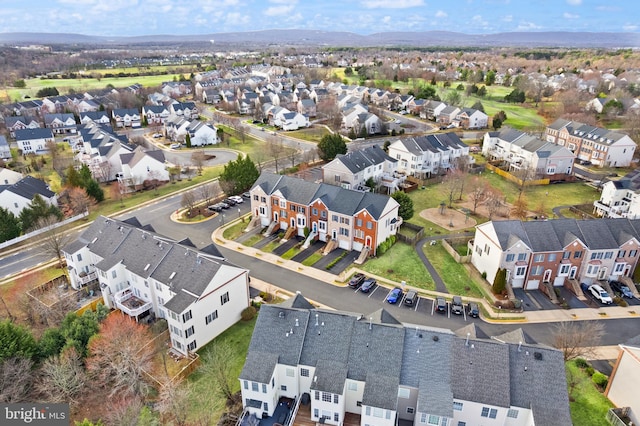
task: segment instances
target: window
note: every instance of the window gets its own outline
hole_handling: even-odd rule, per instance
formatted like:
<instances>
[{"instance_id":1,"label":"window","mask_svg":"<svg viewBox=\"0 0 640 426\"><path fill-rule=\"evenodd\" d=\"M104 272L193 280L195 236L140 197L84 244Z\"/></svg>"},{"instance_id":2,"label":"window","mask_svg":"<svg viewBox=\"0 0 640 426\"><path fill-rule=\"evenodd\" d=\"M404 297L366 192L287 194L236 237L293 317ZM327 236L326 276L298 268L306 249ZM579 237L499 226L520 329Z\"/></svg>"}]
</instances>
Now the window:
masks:
<instances>
[{"instance_id":1,"label":"window","mask_svg":"<svg viewBox=\"0 0 640 426\"><path fill-rule=\"evenodd\" d=\"M295 377L295 372L293 368L287 368L286 371L286 376L289 377Z\"/></svg>"},{"instance_id":2,"label":"window","mask_svg":"<svg viewBox=\"0 0 640 426\"><path fill-rule=\"evenodd\" d=\"M257 382L253 382L251 383L252 385L252 391L257 392L259 391L259 387Z\"/></svg>"},{"instance_id":3,"label":"window","mask_svg":"<svg viewBox=\"0 0 640 426\"><path fill-rule=\"evenodd\" d=\"M630 250L629 253L629 257L634 258L637 256L637 250Z\"/></svg>"},{"instance_id":4,"label":"window","mask_svg":"<svg viewBox=\"0 0 640 426\"><path fill-rule=\"evenodd\" d=\"M369 416L371 415L371 407L369 406L367 406L365 410L366 415Z\"/></svg>"},{"instance_id":5,"label":"window","mask_svg":"<svg viewBox=\"0 0 640 426\"><path fill-rule=\"evenodd\" d=\"M466 426L466 422L462 421L459 421L457 425L458 426Z\"/></svg>"},{"instance_id":6,"label":"window","mask_svg":"<svg viewBox=\"0 0 640 426\"><path fill-rule=\"evenodd\" d=\"M611 259L613 256L613 252L609 251L609 252L604 253L604 259Z\"/></svg>"},{"instance_id":7,"label":"window","mask_svg":"<svg viewBox=\"0 0 640 426\"><path fill-rule=\"evenodd\" d=\"M314 216L318 214L318 212L317 208L312 208L312 213Z\"/></svg>"},{"instance_id":8,"label":"window","mask_svg":"<svg viewBox=\"0 0 640 426\"><path fill-rule=\"evenodd\" d=\"M527 254L525 253L519 253L518 256L518 261L526 261L527 257Z\"/></svg>"},{"instance_id":9,"label":"window","mask_svg":"<svg viewBox=\"0 0 640 426\"><path fill-rule=\"evenodd\" d=\"M531 275L534 276L542 275L544 268L543 266L533 266L531 270Z\"/></svg>"},{"instance_id":10,"label":"window","mask_svg":"<svg viewBox=\"0 0 640 426\"><path fill-rule=\"evenodd\" d=\"M319 410L316 408L314 408L313 416L314 418L318 418L319 416Z\"/></svg>"},{"instance_id":11,"label":"window","mask_svg":"<svg viewBox=\"0 0 640 426\"><path fill-rule=\"evenodd\" d=\"M339 422L339 413L335 412L334 415L334 420L335 422Z\"/></svg>"},{"instance_id":12,"label":"window","mask_svg":"<svg viewBox=\"0 0 640 426\"><path fill-rule=\"evenodd\" d=\"M334 404L338 404L339 402L339 396L338 394L334 394L333 397L333 402Z\"/></svg>"},{"instance_id":13,"label":"window","mask_svg":"<svg viewBox=\"0 0 640 426\"><path fill-rule=\"evenodd\" d=\"M268 403L266 402L263 403L264 411L268 412Z\"/></svg>"},{"instance_id":14,"label":"window","mask_svg":"<svg viewBox=\"0 0 640 426\"><path fill-rule=\"evenodd\" d=\"M196 349L197 347L196 339L187 345L187 349L190 351L192 351Z\"/></svg>"},{"instance_id":15,"label":"window","mask_svg":"<svg viewBox=\"0 0 640 426\"><path fill-rule=\"evenodd\" d=\"M79 254L77 256L77 261L82 261L82 256L83 255Z\"/></svg>"},{"instance_id":16,"label":"window","mask_svg":"<svg viewBox=\"0 0 640 426\"><path fill-rule=\"evenodd\" d=\"M423 424L427 422L427 414L425 413L421 413L420 422L420 423L424 423Z\"/></svg>"},{"instance_id":17,"label":"window","mask_svg":"<svg viewBox=\"0 0 640 426\"><path fill-rule=\"evenodd\" d=\"M116 278L117 276L117 272L116 270L112 270L112 278Z\"/></svg>"},{"instance_id":18,"label":"window","mask_svg":"<svg viewBox=\"0 0 640 426\"><path fill-rule=\"evenodd\" d=\"M230 293L226 292L225 293L221 295L220 300L221 298L221 304L223 305L228 302L230 301L229 294Z\"/></svg>"},{"instance_id":19,"label":"window","mask_svg":"<svg viewBox=\"0 0 640 426\"><path fill-rule=\"evenodd\" d=\"M192 314L190 309L189 311L185 312L182 316L183 322L186 322L192 318Z\"/></svg>"},{"instance_id":20,"label":"window","mask_svg":"<svg viewBox=\"0 0 640 426\"><path fill-rule=\"evenodd\" d=\"M341 227L340 229L339 227L339 234L343 236L348 237L349 235L349 230Z\"/></svg>"},{"instance_id":21,"label":"window","mask_svg":"<svg viewBox=\"0 0 640 426\"><path fill-rule=\"evenodd\" d=\"M281 390L283 391L287 391L287 386L285 385L281 385Z\"/></svg>"},{"instance_id":22,"label":"window","mask_svg":"<svg viewBox=\"0 0 640 426\"><path fill-rule=\"evenodd\" d=\"M262 393L267 393L267 386L266 384L262 384Z\"/></svg>"},{"instance_id":23,"label":"window","mask_svg":"<svg viewBox=\"0 0 640 426\"><path fill-rule=\"evenodd\" d=\"M373 229L373 222L371 221L367 221L366 227L368 228L366 229Z\"/></svg>"},{"instance_id":24,"label":"window","mask_svg":"<svg viewBox=\"0 0 640 426\"><path fill-rule=\"evenodd\" d=\"M622 258L626 256L626 251L624 250L619 250L618 253L617 257L620 258Z\"/></svg>"},{"instance_id":25,"label":"window","mask_svg":"<svg viewBox=\"0 0 640 426\"><path fill-rule=\"evenodd\" d=\"M406 399L410 397L410 390L405 388L399 388L398 391L398 398L402 398Z\"/></svg>"},{"instance_id":26,"label":"window","mask_svg":"<svg viewBox=\"0 0 640 426\"><path fill-rule=\"evenodd\" d=\"M453 410L458 411L462 411L463 407L463 403L459 402L454 402L453 405Z\"/></svg>"},{"instance_id":27,"label":"window","mask_svg":"<svg viewBox=\"0 0 640 426\"><path fill-rule=\"evenodd\" d=\"M534 261L535 263L539 263L544 261L545 255L543 254L536 254L534 257Z\"/></svg>"},{"instance_id":28,"label":"window","mask_svg":"<svg viewBox=\"0 0 640 426\"><path fill-rule=\"evenodd\" d=\"M521 267L517 267L515 271L515 277L524 277L526 273L526 267L524 266L519 266Z\"/></svg>"},{"instance_id":29,"label":"window","mask_svg":"<svg viewBox=\"0 0 640 426\"><path fill-rule=\"evenodd\" d=\"M358 389L358 387L357 382L348 382L348 390L351 391L357 391Z\"/></svg>"},{"instance_id":30,"label":"window","mask_svg":"<svg viewBox=\"0 0 640 426\"><path fill-rule=\"evenodd\" d=\"M320 216L322 219L326 219L327 217L327 213L324 209L323 212L322 210Z\"/></svg>"},{"instance_id":31,"label":"window","mask_svg":"<svg viewBox=\"0 0 640 426\"><path fill-rule=\"evenodd\" d=\"M624 270L624 266L625 268L626 263L616 263L614 266L614 272L618 273L622 273Z\"/></svg>"},{"instance_id":32,"label":"window","mask_svg":"<svg viewBox=\"0 0 640 426\"><path fill-rule=\"evenodd\" d=\"M264 203L266 203L266 197L260 197L260 201Z\"/></svg>"},{"instance_id":33,"label":"window","mask_svg":"<svg viewBox=\"0 0 640 426\"><path fill-rule=\"evenodd\" d=\"M205 321L206 325L207 325L212 322L216 319L218 318L218 314L217 309L210 314L205 317Z\"/></svg>"},{"instance_id":34,"label":"window","mask_svg":"<svg viewBox=\"0 0 640 426\"><path fill-rule=\"evenodd\" d=\"M484 251L487 254L489 254L490 250L490 246L489 248L488 244L485 244Z\"/></svg>"},{"instance_id":35,"label":"window","mask_svg":"<svg viewBox=\"0 0 640 426\"><path fill-rule=\"evenodd\" d=\"M301 368L300 372L300 376L305 377L309 377L309 370L304 368Z\"/></svg>"},{"instance_id":36,"label":"window","mask_svg":"<svg viewBox=\"0 0 640 426\"><path fill-rule=\"evenodd\" d=\"M356 226L361 227L362 227L363 223L362 219L356 219Z\"/></svg>"},{"instance_id":37,"label":"window","mask_svg":"<svg viewBox=\"0 0 640 426\"><path fill-rule=\"evenodd\" d=\"M507 413L507 417L516 419L518 418L519 410L515 409L509 409Z\"/></svg>"},{"instance_id":38,"label":"window","mask_svg":"<svg viewBox=\"0 0 640 426\"><path fill-rule=\"evenodd\" d=\"M383 409L382 409L378 407L373 407L373 416L375 417L382 418L383 416Z\"/></svg>"},{"instance_id":39,"label":"window","mask_svg":"<svg viewBox=\"0 0 640 426\"><path fill-rule=\"evenodd\" d=\"M506 258L506 262L513 262L515 258L515 254L507 254Z\"/></svg>"},{"instance_id":40,"label":"window","mask_svg":"<svg viewBox=\"0 0 640 426\"><path fill-rule=\"evenodd\" d=\"M332 222L338 222L338 216L336 215L332 215Z\"/></svg>"},{"instance_id":41,"label":"window","mask_svg":"<svg viewBox=\"0 0 640 426\"><path fill-rule=\"evenodd\" d=\"M192 326L186 329L185 332L185 337L189 337L195 333L194 327L192 324Z\"/></svg>"},{"instance_id":42,"label":"window","mask_svg":"<svg viewBox=\"0 0 640 426\"><path fill-rule=\"evenodd\" d=\"M325 402L331 402L332 398L331 399L331 394L326 392L323 392L322 395L322 401Z\"/></svg>"},{"instance_id":43,"label":"window","mask_svg":"<svg viewBox=\"0 0 640 426\"><path fill-rule=\"evenodd\" d=\"M433 425L438 426L440 423L440 417L435 415L429 415L428 422L426 422L430 425Z\"/></svg>"},{"instance_id":44,"label":"window","mask_svg":"<svg viewBox=\"0 0 640 426\"><path fill-rule=\"evenodd\" d=\"M409 414L414 414L414 408L412 407L407 407L406 411L408 415Z\"/></svg>"},{"instance_id":45,"label":"window","mask_svg":"<svg viewBox=\"0 0 640 426\"><path fill-rule=\"evenodd\" d=\"M244 389L247 390L248 390L248 381L244 380Z\"/></svg>"},{"instance_id":46,"label":"window","mask_svg":"<svg viewBox=\"0 0 640 426\"><path fill-rule=\"evenodd\" d=\"M594 276L598 273L599 267L599 265L588 265L587 271L586 274L588 276Z\"/></svg>"},{"instance_id":47,"label":"window","mask_svg":"<svg viewBox=\"0 0 640 426\"><path fill-rule=\"evenodd\" d=\"M547 261L551 262L555 262L557 257L556 253L550 253L547 258Z\"/></svg>"},{"instance_id":48,"label":"window","mask_svg":"<svg viewBox=\"0 0 640 426\"><path fill-rule=\"evenodd\" d=\"M315 391L314 399L317 400L319 400L319 391Z\"/></svg>"},{"instance_id":49,"label":"window","mask_svg":"<svg viewBox=\"0 0 640 426\"><path fill-rule=\"evenodd\" d=\"M488 417L494 419L496 418L497 414L497 409L487 407L483 407L482 409L481 416L484 417Z\"/></svg>"},{"instance_id":50,"label":"window","mask_svg":"<svg viewBox=\"0 0 640 426\"><path fill-rule=\"evenodd\" d=\"M571 252L563 252L562 260L563 259L569 259L571 254Z\"/></svg>"},{"instance_id":51,"label":"window","mask_svg":"<svg viewBox=\"0 0 640 426\"><path fill-rule=\"evenodd\" d=\"M560 267L559 273L558 275L564 276L569 274L570 266L572 265L568 264L562 264Z\"/></svg>"},{"instance_id":52,"label":"window","mask_svg":"<svg viewBox=\"0 0 640 426\"><path fill-rule=\"evenodd\" d=\"M574 252L574 259L577 259L582 257L582 251L578 251Z\"/></svg>"},{"instance_id":53,"label":"window","mask_svg":"<svg viewBox=\"0 0 640 426\"><path fill-rule=\"evenodd\" d=\"M603 259L604 254L601 252L595 252L591 254L590 260L601 259Z\"/></svg>"}]
</instances>

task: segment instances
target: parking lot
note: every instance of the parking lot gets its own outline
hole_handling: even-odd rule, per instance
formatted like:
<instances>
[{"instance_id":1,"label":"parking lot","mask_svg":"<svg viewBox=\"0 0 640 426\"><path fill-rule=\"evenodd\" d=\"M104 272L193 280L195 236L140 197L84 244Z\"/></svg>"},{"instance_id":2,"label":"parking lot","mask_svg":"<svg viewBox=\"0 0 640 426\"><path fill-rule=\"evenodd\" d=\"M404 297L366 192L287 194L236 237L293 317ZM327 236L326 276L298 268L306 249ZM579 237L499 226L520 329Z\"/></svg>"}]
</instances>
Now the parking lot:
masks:
<instances>
[{"instance_id":1,"label":"parking lot","mask_svg":"<svg viewBox=\"0 0 640 426\"><path fill-rule=\"evenodd\" d=\"M436 300L429 297L419 296L414 306L408 306L404 304L407 294L407 290L403 291L402 295L397 302L393 304L386 301L387 297L393 289L377 284L367 293L363 293L359 288L346 287L340 290L358 293L361 297L370 299L379 303L380 307L383 308L401 320L403 312L407 312L414 311L426 316L430 316L434 318L442 318L448 322L453 321L455 325L449 325L450 328L462 327L472 320L477 320L468 316L468 307L465 302L464 309L461 315L453 314L451 310L451 301L447 301L445 313L438 313L435 308Z\"/></svg>"}]
</instances>

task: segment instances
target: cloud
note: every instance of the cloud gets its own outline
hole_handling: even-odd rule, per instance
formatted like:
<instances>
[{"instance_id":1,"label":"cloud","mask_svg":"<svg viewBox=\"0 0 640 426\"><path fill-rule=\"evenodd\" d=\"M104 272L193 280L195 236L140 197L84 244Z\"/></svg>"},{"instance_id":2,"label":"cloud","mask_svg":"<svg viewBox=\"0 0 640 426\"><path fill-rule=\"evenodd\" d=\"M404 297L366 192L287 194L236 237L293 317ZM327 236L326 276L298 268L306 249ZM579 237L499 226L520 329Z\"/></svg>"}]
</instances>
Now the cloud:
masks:
<instances>
[{"instance_id":1,"label":"cloud","mask_svg":"<svg viewBox=\"0 0 640 426\"><path fill-rule=\"evenodd\" d=\"M576 19L580 18L580 16L576 14L573 14L566 12L563 15L563 17L566 19Z\"/></svg>"},{"instance_id":2,"label":"cloud","mask_svg":"<svg viewBox=\"0 0 640 426\"><path fill-rule=\"evenodd\" d=\"M373 9L379 8L394 9L402 9L423 6L424 4L424 0L397 0L393 1L385 0L365 0L360 3L366 8Z\"/></svg>"},{"instance_id":3,"label":"cloud","mask_svg":"<svg viewBox=\"0 0 640 426\"><path fill-rule=\"evenodd\" d=\"M447 13L441 10L438 10L435 15L435 17L440 18L445 18L449 15Z\"/></svg>"},{"instance_id":4,"label":"cloud","mask_svg":"<svg viewBox=\"0 0 640 426\"><path fill-rule=\"evenodd\" d=\"M630 32L634 32L638 30L639 26L634 24L626 24L622 27L624 31Z\"/></svg>"},{"instance_id":5,"label":"cloud","mask_svg":"<svg viewBox=\"0 0 640 426\"><path fill-rule=\"evenodd\" d=\"M513 20L513 15L507 15L503 17L502 16L502 21L505 22L512 22Z\"/></svg>"},{"instance_id":6,"label":"cloud","mask_svg":"<svg viewBox=\"0 0 640 426\"><path fill-rule=\"evenodd\" d=\"M522 31L530 30L534 30L541 29L542 27L532 22L523 21L522 20L518 26L517 25L517 30L524 30Z\"/></svg>"},{"instance_id":7,"label":"cloud","mask_svg":"<svg viewBox=\"0 0 640 426\"><path fill-rule=\"evenodd\" d=\"M271 6L266 9L264 13L268 16L281 16L290 14L293 10L297 4L297 0L269 0L270 3L275 4L275 6Z\"/></svg>"},{"instance_id":8,"label":"cloud","mask_svg":"<svg viewBox=\"0 0 640 426\"><path fill-rule=\"evenodd\" d=\"M388 16L384 16L382 20L384 23L388 23L391 22L391 16L387 15Z\"/></svg>"},{"instance_id":9,"label":"cloud","mask_svg":"<svg viewBox=\"0 0 640 426\"><path fill-rule=\"evenodd\" d=\"M575 6L578 6L582 4L582 0L567 0L567 4Z\"/></svg>"}]
</instances>

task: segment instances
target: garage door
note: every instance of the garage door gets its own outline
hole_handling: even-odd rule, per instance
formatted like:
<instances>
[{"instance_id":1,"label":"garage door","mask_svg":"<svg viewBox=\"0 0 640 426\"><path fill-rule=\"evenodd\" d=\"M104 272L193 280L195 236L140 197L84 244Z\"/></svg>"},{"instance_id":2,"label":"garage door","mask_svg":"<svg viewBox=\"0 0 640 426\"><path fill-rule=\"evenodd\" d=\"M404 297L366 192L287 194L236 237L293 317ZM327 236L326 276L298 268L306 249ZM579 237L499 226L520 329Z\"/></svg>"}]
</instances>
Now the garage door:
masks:
<instances>
[{"instance_id":1,"label":"garage door","mask_svg":"<svg viewBox=\"0 0 640 426\"><path fill-rule=\"evenodd\" d=\"M525 286L525 290L537 290L539 287L540 281L538 280L531 280L527 282Z\"/></svg>"}]
</instances>

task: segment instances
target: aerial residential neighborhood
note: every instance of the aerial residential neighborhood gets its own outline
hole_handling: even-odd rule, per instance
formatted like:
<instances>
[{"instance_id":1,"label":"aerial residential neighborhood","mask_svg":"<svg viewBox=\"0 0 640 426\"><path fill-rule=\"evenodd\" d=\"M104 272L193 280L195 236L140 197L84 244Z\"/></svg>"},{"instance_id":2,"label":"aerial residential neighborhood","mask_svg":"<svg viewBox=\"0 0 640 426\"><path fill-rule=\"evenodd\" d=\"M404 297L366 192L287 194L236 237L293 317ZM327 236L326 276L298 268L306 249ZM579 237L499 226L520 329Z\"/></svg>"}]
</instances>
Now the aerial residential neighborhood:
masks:
<instances>
[{"instance_id":1,"label":"aerial residential neighborhood","mask_svg":"<svg viewBox=\"0 0 640 426\"><path fill-rule=\"evenodd\" d=\"M0 379L0 423L46 412L62 424L91 425L353 426L630 425L640 422L636 383L640 377L638 315L640 307L640 185L638 176L640 129L640 73L635 8L607 5L610 20L594 21L606 8L586 2L567 2L543 13L528 3L480 1L461 7L410 2L312 3L290 2L142 5L65 3L65 17L39 0L27 8L20 3L0 7L2 84L0 88ZM44 13L53 16L44 35L23 30Z\"/></svg>"}]
</instances>

